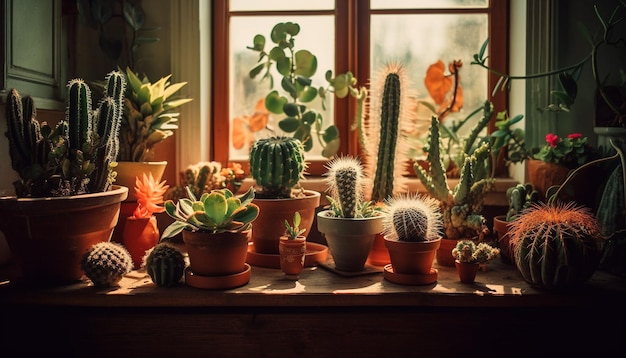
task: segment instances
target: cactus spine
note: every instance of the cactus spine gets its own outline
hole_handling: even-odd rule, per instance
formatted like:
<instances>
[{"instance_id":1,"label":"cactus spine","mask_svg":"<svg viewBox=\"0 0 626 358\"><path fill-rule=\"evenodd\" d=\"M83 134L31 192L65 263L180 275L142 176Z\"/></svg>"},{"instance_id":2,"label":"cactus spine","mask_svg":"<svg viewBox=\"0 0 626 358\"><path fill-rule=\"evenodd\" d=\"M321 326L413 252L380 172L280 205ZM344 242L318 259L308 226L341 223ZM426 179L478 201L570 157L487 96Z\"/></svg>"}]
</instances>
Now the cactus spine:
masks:
<instances>
[{"instance_id":1,"label":"cactus spine","mask_svg":"<svg viewBox=\"0 0 626 358\"><path fill-rule=\"evenodd\" d=\"M84 254L81 260L81 267L87 277L91 280L95 287L110 287L118 284L124 275L132 271L133 267L132 259L126 248L118 243L109 241L95 244Z\"/></svg>"},{"instance_id":2,"label":"cactus spine","mask_svg":"<svg viewBox=\"0 0 626 358\"><path fill-rule=\"evenodd\" d=\"M300 140L292 137L280 136L267 137L256 141L251 149L250 158L250 163L251 175L255 181L260 190L255 196L259 198L287 198L291 197L291 191L298 185L300 180L304 178L303 174L307 166L304 160L304 148Z\"/></svg>"},{"instance_id":3,"label":"cactus spine","mask_svg":"<svg viewBox=\"0 0 626 358\"><path fill-rule=\"evenodd\" d=\"M325 180L331 196L326 196L331 204L331 209L336 217L350 218L371 216L373 212L369 203L364 203L364 194L365 180L362 167L359 160L349 156L335 158L327 164L326 180Z\"/></svg>"},{"instance_id":4,"label":"cactus spine","mask_svg":"<svg viewBox=\"0 0 626 358\"><path fill-rule=\"evenodd\" d=\"M604 239L599 222L586 207L578 206L575 202L550 204L541 202L533 205L518 218L511 223L509 234L514 250L515 261L518 269L526 281L536 286L549 289L559 289L579 284L587 280L593 273L599 263L602 252L602 246Z\"/></svg>"},{"instance_id":5,"label":"cactus spine","mask_svg":"<svg viewBox=\"0 0 626 358\"><path fill-rule=\"evenodd\" d=\"M167 243L160 243L148 251L144 257L144 266L152 281L159 287L170 287L176 285L182 278L186 264L183 254L176 248Z\"/></svg>"},{"instance_id":6,"label":"cactus spine","mask_svg":"<svg viewBox=\"0 0 626 358\"><path fill-rule=\"evenodd\" d=\"M383 233L387 239L408 242L423 242L437 239L441 236L442 222L441 214L437 200L429 196L417 194L400 194L393 197L386 199L386 205L384 209L385 215L383 222Z\"/></svg>"}]
</instances>

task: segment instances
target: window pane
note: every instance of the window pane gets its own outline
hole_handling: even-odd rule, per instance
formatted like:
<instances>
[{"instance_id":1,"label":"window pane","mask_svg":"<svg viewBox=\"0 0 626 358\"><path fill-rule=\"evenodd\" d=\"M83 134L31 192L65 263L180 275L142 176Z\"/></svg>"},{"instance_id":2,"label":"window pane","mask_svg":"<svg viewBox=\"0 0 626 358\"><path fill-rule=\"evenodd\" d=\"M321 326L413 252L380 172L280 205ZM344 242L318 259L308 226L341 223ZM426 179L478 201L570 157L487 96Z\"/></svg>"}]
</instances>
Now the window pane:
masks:
<instances>
[{"instance_id":1,"label":"window pane","mask_svg":"<svg viewBox=\"0 0 626 358\"><path fill-rule=\"evenodd\" d=\"M464 104L460 112L451 114L444 120L448 123L462 119L475 109L482 106L488 95L487 81L488 73L477 66L471 66L472 57L478 50L488 35L487 14L459 14L431 15L373 15L371 23L371 78L388 62L398 61L407 67L420 101L430 99L424 83L425 74L429 66L440 60L445 64L447 74L448 64L459 58L463 63L460 73L460 83L463 88ZM474 116L471 121L465 124L459 132L460 136L467 134L481 116ZM430 125L430 114L420 116Z\"/></svg>"},{"instance_id":2,"label":"window pane","mask_svg":"<svg viewBox=\"0 0 626 358\"><path fill-rule=\"evenodd\" d=\"M452 8L475 7L479 7L486 8L488 4L488 0L415 0L411 1L405 0L371 0L371 9L406 9L413 8L411 9L420 8Z\"/></svg>"},{"instance_id":3,"label":"window pane","mask_svg":"<svg viewBox=\"0 0 626 358\"><path fill-rule=\"evenodd\" d=\"M284 10L325 10L334 8L334 0L317 0L313 1L307 0L273 0L269 1L251 0L230 0L230 11L261 11Z\"/></svg>"},{"instance_id":4,"label":"window pane","mask_svg":"<svg viewBox=\"0 0 626 358\"><path fill-rule=\"evenodd\" d=\"M230 160L247 160L249 151L249 145L253 140L273 134L285 134L278 128L278 122L284 117L270 114L267 128L259 131L251 131L254 127L249 124L260 116L254 116L256 104L270 92L270 84L269 80L261 81L262 74L253 79L249 77L250 70L257 66L259 53L248 49L247 46L252 46L254 36L258 34L265 36L266 40L265 51L269 52L274 45L270 38L270 33L275 24L285 21L284 17L232 17L230 25L230 109L230 140L229 156ZM321 86L326 87L325 72L334 68L335 48L334 16L289 16L289 21L300 24L300 32L294 39L295 51L307 49L317 57L317 70L312 79L312 85L317 88ZM333 123L333 102L332 97L327 101L325 111L319 98L307 104L309 108L314 108L321 113L324 119L323 129ZM320 160L324 158L321 154L322 147L317 141L317 137L313 134L315 142L311 151L306 153L306 160ZM273 64L272 71L274 82L274 89L284 96L289 97L280 86L280 77ZM234 140L243 137L243 141Z\"/></svg>"}]
</instances>

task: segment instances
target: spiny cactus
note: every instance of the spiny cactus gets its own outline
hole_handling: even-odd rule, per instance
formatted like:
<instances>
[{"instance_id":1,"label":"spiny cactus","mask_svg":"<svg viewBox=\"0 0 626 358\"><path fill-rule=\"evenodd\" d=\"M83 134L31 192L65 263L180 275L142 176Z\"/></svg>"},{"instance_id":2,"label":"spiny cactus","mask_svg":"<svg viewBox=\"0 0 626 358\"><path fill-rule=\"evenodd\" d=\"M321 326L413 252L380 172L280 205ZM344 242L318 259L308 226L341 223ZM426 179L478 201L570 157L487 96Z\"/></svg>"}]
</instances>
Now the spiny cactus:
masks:
<instances>
[{"instance_id":1,"label":"spiny cactus","mask_svg":"<svg viewBox=\"0 0 626 358\"><path fill-rule=\"evenodd\" d=\"M464 148L464 159L458 184L450 191L440 152L439 124L437 118L433 116L430 131L430 142L427 160L430 164L428 173L418 162L414 166L415 172L422 183L430 194L439 201L443 216L444 224L444 236L448 239L457 239L477 237L481 239L489 232L482 214L483 202L486 196L494 187L494 179L488 176L489 143L484 143L474 150L472 144L478 138L478 134L488 123L493 114L493 106L487 101L484 106L483 117L472 131Z\"/></svg>"},{"instance_id":2,"label":"spiny cactus","mask_svg":"<svg viewBox=\"0 0 626 358\"><path fill-rule=\"evenodd\" d=\"M408 242L418 242L434 240L441 237L442 221L441 214L437 200L429 196L418 194L400 194L385 200L386 206L382 209L385 214L383 222L383 233L387 239Z\"/></svg>"},{"instance_id":3,"label":"spiny cactus","mask_svg":"<svg viewBox=\"0 0 626 358\"><path fill-rule=\"evenodd\" d=\"M513 246L516 265L525 280L535 286L550 289L561 289L582 283L591 277L599 263L601 257L604 238L601 230L601 226L597 220L586 207L580 206L574 202L562 203L547 203L541 202L533 205L518 218L511 223L509 233L511 242Z\"/></svg>"},{"instance_id":4,"label":"spiny cactus","mask_svg":"<svg viewBox=\"0 0 626 358\"><path fill-rule=\"evenodd\" d=\"M507 189L506 194L509 201L509 209L506 215L506 221L511 221L517 218L521 212L529 207L534 203L539 202L540 198L539 192L533 188L532 184L529 183L525 184L518 184Z\"/></svg>"},{"instance_id":5,"label":"spiny cactus","mask_svg":"<svg viewBox=\"0 0 626 358\"><path fill-rule=\"evenodd\" d=\"M365 179L361 162L356 158L348 156L334 158L326 165L327 171L325 181L331 195L326 197L330 203L332 213L337 217L349 218L362 217L371 217L376 211L371 202L364 201Z\"/></svg>"},{"instance_id":6,"label":"spiny cactus","mask_svg":"<svg viewBox=\"0 0 626 358\"><path fill-rule=\"evenodd\" d=\"M406 191L406 163L408 159L409 146L403 133L411 127L415 116L415 111L411 111L411 99L414 95L406 70L401 64L390 64L380 72L373 83L369 106L369 121L366 126L357 123L361 145L366 155L365 167L366 177L373 179L371 194L367 198L375 202L382 202L387 198L395 194Z\"/></svg>"},{"instance_id":7,"label":"spiny cactus","mask_svg":"<svg viewBox=\"0 0 626 358\"><path fill-rule=\"evenodd\" d=\"M133 269L133 264L131 256L124 246L116 242L108 241L95 244L84 254L81 260L81 267L87 277L91 280L95 287L110 287L118 284L122 277Z\"/></svg>"},{"instance_id":8,"label":"spiny cactus","mask_svg":"<svg viewBox=\"0 0 626 358\"><path fill-rule=\"evenodd\" d=\"M452 251L452 256L460 262L473 263L485 263L491 260L500 254L500 250L491 246L484 242L476 243L471 240L459 240Z\"/></svg>"},{"instance_id":9,"label":"spiny cactus","mask_svg":"<svg viewBox=\"0 0 626 358\"><path fill-rule=\"evenodd\" d=\"M123 75L119 72L113 71L106 77L105 97L100 101L97 110L91 108L91 92L88 86L83 80L75 79L68 82L68 103L65 118L53 129L44 123L39 123L36 118L36 111L31 96L21 98L17 90L11 90L7 99L7 112L8 130L6 134L9 140L12 168L18 172L20 180L14 183L18 197L66 196L108 190L114 178L113 164L119 147L118 134L122 113L119 106L123 98L125 82Z\"/></svg>"},{"instance_id":10,"label":"spiny cactus","mask_svg":"<svg viewBox=\"0 0 626 358\"><path fill-rule=\"evenodd\" d=\"M250 156L250 165L251 175L260 189L255 196L261 198L290 198L293 190L304 177L304 171L306 170L307 164L304 159L304 149L300 140L292 137L280 136L271 136L273 137L263 138L256 141L251 149Z\"/></svg>"},{"instance_id":11,"label":"spiny cactus","mask_svg":"<svg viewBox=\"0 0 626 358\"><path fill-rule=\"evenodd\" d=\"M143 259L143 266L153 282L160 287L170 287L176 285L182 278L186 264L184 257L180 250L167 243L160 243L147 251Z\"/></svg>"}]
</instances>

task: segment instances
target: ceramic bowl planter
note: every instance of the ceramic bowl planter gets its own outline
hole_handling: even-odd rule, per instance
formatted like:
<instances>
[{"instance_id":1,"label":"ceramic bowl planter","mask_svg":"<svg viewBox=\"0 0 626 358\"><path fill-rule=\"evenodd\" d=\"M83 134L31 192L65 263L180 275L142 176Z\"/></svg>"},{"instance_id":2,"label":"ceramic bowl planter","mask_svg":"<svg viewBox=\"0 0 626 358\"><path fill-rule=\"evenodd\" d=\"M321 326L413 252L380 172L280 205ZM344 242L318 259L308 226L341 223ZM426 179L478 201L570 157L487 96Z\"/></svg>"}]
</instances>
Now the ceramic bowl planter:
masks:
<instances>
[{"instance_id":1,"label":"ceramic bowl planter","mask_svg":"<svg viewBox=\"0 0 626 358\"><path fill-rule=\"evenodd\" d=\"M326 238L330 253L334 261L336 269L342 271L355 272L364 270L367 259L374 240L374 237L382 231L382 216L374 216L366 218L347 218L335 217L327 210L323 210L317 214L317 225L319 232Z\"/></svg>"},{"instance_id":2,"label":"ceramic bowl planter","mask_svg":"<svg viewBox=\"0 0 626 358\"><path fill-rule=\"evenodd\" d=\"M110 191L64 197L30 198L0 197L0 229L5 235L10 248L21 269L24 279L29 281L62 284L78 281L84 276L80 264L83 254L95 244L110 240L113 229L117 223L120 210L120 203L128 196L128 188L114 185Z\"/></svg>"},{"instance_id":3,"label":"ceramic bowl planter","mask_svg":"<svg viewBox=\"0 0 626 358\"><path fill-rule=\"evenodd\" d=\"M280 268L285 274L287 278L297 278L304 268L306 249L306 238L302 236L295 239L290 239L286 236L282 236L279 241L280 263Z\"/></svg>"}]
</instances>

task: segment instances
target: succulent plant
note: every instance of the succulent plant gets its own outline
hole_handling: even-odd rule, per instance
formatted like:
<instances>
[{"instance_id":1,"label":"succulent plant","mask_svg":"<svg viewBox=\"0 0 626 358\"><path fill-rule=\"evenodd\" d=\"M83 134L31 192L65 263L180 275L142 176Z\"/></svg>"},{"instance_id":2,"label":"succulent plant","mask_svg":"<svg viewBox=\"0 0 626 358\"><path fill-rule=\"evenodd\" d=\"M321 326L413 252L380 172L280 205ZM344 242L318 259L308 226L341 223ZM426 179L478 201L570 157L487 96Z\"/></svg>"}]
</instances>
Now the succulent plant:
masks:
<instances>
[{"instance_id":1,"label":"succulent plant","mask_svg":"<svg viewBox=\"0 0 626 358\"><path fill-rule=\"evenodd\" d=\"M256 181L256 185L259 189L255 195L259 198L288 198L292 197L292 190L298 186L300 181L304 178L304 172L307 168L307 164L304 159L304 149L300 140L292 137L280 136L272 136L267 138L263 138L256 141L251 149L250 156L250 169L252 178Z\"/></svg>"},{"instance_id":2,"label":"succulent plant","mask_svg":"<svg viewBox=\"0 0 626 358\"><path fill-rule=\"evenodd\" d=\"M500 250L489 245L488 243L484 242L477 243L472 240L459 240L452 251L452 256L460 262L473 263L486 263L499 255Z\"/></svg>"},{"instance_id":3,"label":"succulent plant","mask_svg":"<svg viewBox=\"0 0 626 358\"><path fill-rule=\"evenodd\" d=\"M166 194L167 199L177 200L186 196L186 191L185 187L189 187L196 197L200 197L205 192L210 192L210 190L227 188L234 193L238 191L246 175L241 168L241 163L229 163L228 167L222 167L222 163L215 161L203 161L188 166L180 175L180 184L170 189Z\"/></svg>"},{"instance_id":4,"label":"succulent plant","mask_svg":"<svg viewBox=\"0 0 626 358\"><path fill-rule=\"evenodd\" d=\"M480 131L487 125L493 114L493 105L487 100L483 109L483 117L471 132L464 147L464 159L458 184L451 190L448 183L445 169L440 154L439 127L437 118L433 116L430 131L430 142L427 160L430 164L428 171L416 162L414 166L417 176L430 194L439 201L443 216L444 237L448 239L478 238L482 239L489 232L482 214L483 202L486 196L494 187L494 179L490 177L488 168L489 144L484 143L473 150L473 144L476 140Z\"/></svg>"},{"instance_id":5,"label":"succulent plant","mask_svg":"<svg viewBox=\"0 0 626 358\"><path fill-rule=\"evenodd\" d=\"M155 246L146 252L143 261L143 266L153 282L160 287L170 287L176 285L182 278L186 265L184 257L180 250L168 243L160 243Z\"/></svg>"},{"instance_id":6,"label":"succulent plant","mask_svg":"<svg viewBox=\"0 0 626 358\"><path fill-rule=\"evenodd\" d=\"M81 260L81 267L87 277L91 280L95 287L110 287L118 284L122 277L133 269L133 264L131 256L124 246L116 242L108 241L95 244L84 254Z\"/></svg>"},{"instance_id":7,"label":"succulent plant","mask_svg":"<svg viewBox=\"0 0 626 358\"><path fill-rule=\"evenodd\" d=\"M232 232L242 232L251 229L252 223L257 217L259 213L259 207L251 201L254 199L254 190L251 186L246 193L239 197L235 196L229 189L213 190L209 193L204 193L198 200L188 187L187 190L188 198L182 198L175 203L171 200L167 200L164 205L168 215L175 220L163 232L161 239L173 237L185 229L193 231L202 231L211 233Z\"/></svg>"},{"instance_id":8,"label":"succulent plant","mask_svg":"<svg viewBox=\"0 0 626 358\"><path fill-rule=\"evenodd\" d=\"M383 225L383 234L387 239L408 242L419 242L435 240L441 237L442 222L442 218L438 202L432 197L422 194L410 194L399 194L393 197L386 199L383 209L384 214Z\"/></svg>"},{"instance_id":9,"label":"succulent plant","mask_svg":"<svg viewBox=\"0 0 626 358\"><path fill-rule=\"evenodd\" d=\"M516 220L512 221L509 232L510 239L514 249L516 265L525 280L535 286L550 289L562 289L582 283L591 277L599 263L601 257L604 238L601 230L601 226L589 209L574 202L563 202L549 203L542 202L532 205Z\"/></svg>"},{"instance_id":10,"label":"succulent plant","mask_svg":"<svg viewBox=\"0 0 626 358\"><path fill-rule=\"evenodd\" d=\"M330 212L336 217L350 218L361 217L368 217L372 216L379 211L375 205L370 201L364 201L364 193L366 182L363 172L363 168L359 159L349 156L342 156L329 161L326 166L327 169L325 181L331 196L326 196L330 204Z\"/></svg>"},{"instance_id":11,"label":"succulent plant","mask_svg":"<svg viewBox=\"0 0 626 358\"><path fill-rule=\"evenodd\" d=\"M66 196L108 190L114 179L113 167L119 148L118 134L122 115L120 105L124 97L125 79L121 72L113 71L108 74L105 81L104 95L95 111L92 107L91 89L82 79L74 79L68 82L68 101L65 119L60 121L57 126L53 129L45 123L39 123L36 118L36 111L33 100L29 96L21 98L17 90L12 89L7 98L7 132L13 169L19 173L20 180L14 183L17 196L25 197Z\"/></svg>"},{"instance_id":12,"label":"succulent plant","mask_svg":"<svg viewBox=\"0 0 626 358\"><path fill-rule=\"evenodd\" d=\"M509 201L509 209L506 215L506 221L511 221L517 218L521 213L521 212L529 207L534 203L539 202L540 198L539 192L533 188L532 184L527 183L525 184L518 184L507 189L506 194Z\"/></svg>"},{"instance_id":13,"label":"succulent plant","mask_svg":"<svg viewBox=\"0 0 626 358\"><path fill-rule=\"evenodd\" d=\"M178 119L179 113L172 111L193 99L174 97L175 93L185 86L188 82L170 83L171 74L161 78L156 83L151 83L146 75L142 79L127 66L126 72L126 78L129 84L124 101L124 113L120 130L120 148L117 160L138 162L150 160L154 154L154 146L173 135L173 130L178 128Z\"/></svg>"},{"instance_id":14,"label":"succulent plant","mask_svg":"<svg viewBox=\"0 0 626 358\"><path fill-rule=\"evenodd\" d=\"M294 240L303 234L306 230L307 229L302 228L301 230L300 226L301 220L301 216L299 212L297 210L295 213L294 211L294 216L291 224L286 220L285 219L284 223L286 230L286 235L289 239L290 240Z\"/></svg>"}]
</instances>

